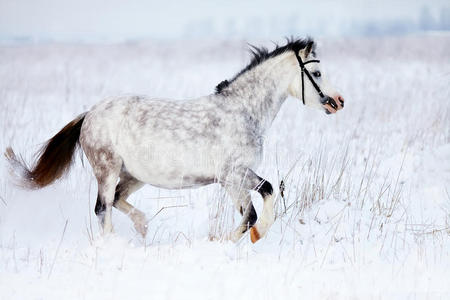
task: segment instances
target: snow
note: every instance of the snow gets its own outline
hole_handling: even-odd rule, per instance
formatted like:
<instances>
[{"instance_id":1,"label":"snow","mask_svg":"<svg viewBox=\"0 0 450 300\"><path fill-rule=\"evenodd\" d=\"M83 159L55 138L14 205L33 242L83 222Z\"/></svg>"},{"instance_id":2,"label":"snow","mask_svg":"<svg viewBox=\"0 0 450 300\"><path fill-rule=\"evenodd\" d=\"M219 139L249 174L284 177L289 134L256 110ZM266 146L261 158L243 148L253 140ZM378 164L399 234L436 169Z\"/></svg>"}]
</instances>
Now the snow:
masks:
<instances>
[{"instance_id":1,"label":"snow","mask_svg":"<svg viewBox=\"0 0 450 300\"><path fill-rule=\"evenodd\" d=\"M300 100L288 99L275 121L265 141L267 147L259 173L277 186L282 177L286 183L285 200L276 204L278 218L266 238L252 245L247 234L237 245L227 241L226 236L240 220L225 192L215 185L192 190L170 191L147 186L131 196L131 202L152 218L145 242L137 235L127 217L115 211L113 217L116 235L104 239L100 236L95 215L96 184L87 161L78 158L69 175L54 185L39 191L24 191L14 186L10 179L5 161L1 159L0 198L0 299L299 299L448 299L450 295L450 190L450 104L449 99L450 37L447 33L397 37L321 39L318 50L323 70L347 100L344 110L332 116L302 106ZM0 46L0 149L11 145L29 161L41 144L65 124L105 96L121 93L139 93L179 99L209 94L218 82L233 75L248 61L244 42L230 40L206 40L202 41L145 42L107 45L53 44ZM263 205L255 192L252 196L258 213Z\"/></svg>"}]
</instances>

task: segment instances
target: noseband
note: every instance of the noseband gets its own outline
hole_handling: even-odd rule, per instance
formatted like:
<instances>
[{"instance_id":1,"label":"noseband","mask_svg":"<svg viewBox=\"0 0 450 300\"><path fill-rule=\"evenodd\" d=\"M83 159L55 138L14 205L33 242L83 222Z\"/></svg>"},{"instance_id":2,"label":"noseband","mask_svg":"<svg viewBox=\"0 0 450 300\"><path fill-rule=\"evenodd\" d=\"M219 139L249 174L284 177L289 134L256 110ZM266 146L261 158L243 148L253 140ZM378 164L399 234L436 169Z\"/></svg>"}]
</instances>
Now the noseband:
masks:
<instances>
[{"instance_id":1,"label":"noseband","mask_svg":"<svg viewBox=\"0 0 450 300\"><path fill-rule=\"evenodd\" d=\"M305 67L306 64L313 63L320 63L320 60L311 60L304 62L303 62L301 58L298 54L298 51L294 51L301 70L302 92L302 101L305 106L304 87L304 74L306 74L315 89L321 98L321 103L324 105L328 104L334 108L335 109L337 109L337 106L333 99L329 97L325 97L325 96L309 72Z\"/></svg>"}]
</instances>

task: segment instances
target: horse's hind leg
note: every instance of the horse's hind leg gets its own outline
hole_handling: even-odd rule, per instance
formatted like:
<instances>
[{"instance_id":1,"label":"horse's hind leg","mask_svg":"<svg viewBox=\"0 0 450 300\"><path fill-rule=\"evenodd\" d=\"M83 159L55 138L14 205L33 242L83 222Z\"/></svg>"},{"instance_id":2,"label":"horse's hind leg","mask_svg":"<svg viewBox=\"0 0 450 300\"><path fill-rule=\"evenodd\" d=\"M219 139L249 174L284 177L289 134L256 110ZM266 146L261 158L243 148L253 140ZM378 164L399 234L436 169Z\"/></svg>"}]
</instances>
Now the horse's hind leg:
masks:
<instances>
[{"instance_id":1,"label":"horse's hind leg","mask_svg":"<svg viewBox=\"0 0 450 300\"><path fill-rule=\"evenodd\" d=\"M134 224L135 229L145 238L147 231L147 225L148 221L144 213L136 208L126 201L129 196L140 188L144 185L144 183L131 176L129 173L123 170L120 174L120 179L119 183L116 188L114 199L114 206L122 212L130 217Z\"/></svg>"},{"instance_id":2,"label":"horse's hind leg","mask_svg":"<svg viewBox=\"0 0 450 300\"><path fill-rule=\"evenodd\" d=\"M92 151L87 155L92 167L98 183L98 193L97 202L95 208L95 212L99 219L100 223L103 228L103 233L108 234L112 232L112 206L113 206L115 190L120 171L122 164L121 158L116 155L111 151L106 149L97 149Z\"/></svg>"}]
</instances>

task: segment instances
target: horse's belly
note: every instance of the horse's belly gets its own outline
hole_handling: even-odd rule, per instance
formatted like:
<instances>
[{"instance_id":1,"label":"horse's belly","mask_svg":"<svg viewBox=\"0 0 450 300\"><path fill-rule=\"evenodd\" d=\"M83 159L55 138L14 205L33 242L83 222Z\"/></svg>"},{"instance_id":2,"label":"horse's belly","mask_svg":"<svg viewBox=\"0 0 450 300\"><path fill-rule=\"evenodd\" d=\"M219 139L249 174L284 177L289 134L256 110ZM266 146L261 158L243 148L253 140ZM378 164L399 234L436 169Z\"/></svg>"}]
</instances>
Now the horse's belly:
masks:
<instances>
[{"instance_id":1,"label":"horse's belly","mask_svg":"<svg viewBox=\"0 0 450 300\"><path fill-rule=\"evenodd\" d=\"M204 155L199 152L188 151L182 148L170 149L158 149L146 147L136 147L132 150L121 154L126 169L134 177L143 182L160 187L173 189L178 188L185 188L206 185L214 182L216 177L214 162L212 162L209 155Z\"/></svg>"}]
</instances>

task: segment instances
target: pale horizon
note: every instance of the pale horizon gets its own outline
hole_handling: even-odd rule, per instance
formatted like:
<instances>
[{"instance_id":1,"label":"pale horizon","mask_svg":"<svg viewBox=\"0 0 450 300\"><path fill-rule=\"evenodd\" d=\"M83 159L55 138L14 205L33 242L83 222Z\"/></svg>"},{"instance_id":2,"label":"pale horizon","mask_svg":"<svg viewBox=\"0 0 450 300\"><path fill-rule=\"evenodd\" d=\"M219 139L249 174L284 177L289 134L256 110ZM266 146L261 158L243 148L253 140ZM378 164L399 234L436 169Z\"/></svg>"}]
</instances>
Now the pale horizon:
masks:
<instances>
[{"instance_id":1,"label":"pale horizon","mask_svg":"<svg viewBox=\"0 0 450 300\"><path fill-rule=\"evenodd\" d=\"M196 38L219 39L242 38L260 38L267 39L290 35L308 35L334 37L347 36L364 36L401 35L429 31L450 31L450 3L441 0L429 1L362 1L348 0L337 3L333 1L316 1L312 2L286 1L281 5L272 1L195 1L185 2L167 1L163 2L135 0L124 2L118 1L92 0L69 1L39 0L31 2L23 0L11 1L2 0L0 4L0 41L114 41L153 39L191 39Z\"/></svg>"}]
</instances>

